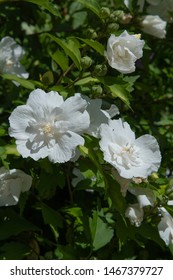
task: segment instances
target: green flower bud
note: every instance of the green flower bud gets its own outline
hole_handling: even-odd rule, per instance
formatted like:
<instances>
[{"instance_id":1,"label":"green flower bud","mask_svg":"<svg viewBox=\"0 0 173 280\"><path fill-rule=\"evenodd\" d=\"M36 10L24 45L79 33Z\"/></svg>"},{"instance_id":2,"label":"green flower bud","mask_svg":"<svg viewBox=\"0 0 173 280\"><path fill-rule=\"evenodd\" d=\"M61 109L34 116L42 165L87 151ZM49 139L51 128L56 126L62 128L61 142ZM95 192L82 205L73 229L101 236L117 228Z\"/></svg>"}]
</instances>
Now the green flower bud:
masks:
<instances>
[{"instance_id":1,"label":"green flower bud","mask_svg":"<svg viewBox=\"0 0 173 280\"><path fill-rule=\"evenodd\" d=\"M119 20L123 18L124 14L124 12L120 10L118 10L113 12L112 12L110 16L110 22L115 23L119 21Z\"/></svg>"},{"instance_id":2,"label":"green flower bud","mask_svg":"<svg viewBox=\"0 0 173 280\"><path fill-rule=\"evenodd\" d=\"M81 63L83 69L87 69L91 66L93 61L92 60L89 56L84 56L83 58L82 56Z\"/></svg>"},{"instance_id":3,"label":"green flower bud","mask_svg":"<svg viewBox=\"0 0 173 280\"><path fill-rule=\"evenodd\" d=\"M101 95L103 91L103 88L99 85L96 85L92 86L92 93L96 95Z\"/></svg>"},{"instance_id":4,"label":"green flower bud","mask_svg":"<svg viewBox=\"0 0 173 280\"><path fill-rule=\"evenodd\" d=\"M93 73L94 76L105 76L107 72L107 66L105 65L99 64L97 65L96 65L94 70Z\"/></svg>"},{"instance_id":5,"label":"green flower bud","mask_svg":"<svg viewBox=\"0 0 173 280\"><path fill-rule=\"evenodd\" d=\"M110 15L110 9L106 7L102 7L100 11L100 15L102 19L105 19L109 17Z\"/></svg>"},{"instance_id":6,"label":"green flower bud","mask_svg":"<svg viewBox=\"0 0 173 280\"><path fill-rule=\"evenodd\" d=\"M95 30L91 28L88 28L85 33L86 37L90 39L96 39L97 38L97 34Z\"/></svg>"},{"instance_id":7,"label":"green flower bud","mask_svg":"<svg viewBox=\"0 0 173 280\"><path fill-rule=\"evenodd\" d=\"M114 11L111 15L111 16L116 17L119 19L121 19L124 15L124 11L120 10L118 10Z\"/></svg>"},{"instance_id":8,"label":"green flower bud","mask_svg":"<svg viewBox=\"0 0 173 280\"><path fill-rule=\"evenodd\" d=\"M108 33L112 33L116 32L119 28L119 25L116 23L112 23L107 26L107 31Z\"/></svg>"}]
</instances>

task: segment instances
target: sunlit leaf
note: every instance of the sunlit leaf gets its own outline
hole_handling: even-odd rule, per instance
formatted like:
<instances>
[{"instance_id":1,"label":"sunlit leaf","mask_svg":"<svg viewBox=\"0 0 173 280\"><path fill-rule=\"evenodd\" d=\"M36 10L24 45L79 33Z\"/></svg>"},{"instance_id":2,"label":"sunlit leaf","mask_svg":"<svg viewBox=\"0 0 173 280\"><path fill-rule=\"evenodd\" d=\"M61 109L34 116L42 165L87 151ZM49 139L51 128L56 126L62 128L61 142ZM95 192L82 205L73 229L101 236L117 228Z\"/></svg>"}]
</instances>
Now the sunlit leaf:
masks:
<instances>
[{"instance_id":1,"label":"sunlit leaf","mask_svg":"<svg viewBox=\"0 0 173 280\"><path fill-rule=\"evenodd\" d=\"M53 35L47 33L48 36L53 40L61 47L62 47L66 54L70 57L77 67L79 69L81 69L81 57L79 49L79 44L77 40L72 38L67 38L69 39L65 40L58 38Z\"/></svg>"},{"instance_id":2,"label":"sunlit leaf","mask_svg":"<svg viewBox=\"0 0 173 280\"><path fill-rule=\"evenodd\" d=\"M47 10L52 14L56 16L61 17L61 16L58 9L56 5L55 5L49 0L24 0L24 1L32 3L40 6Z\"/></svg>"},{"instance_id":3,"label":"sunlit leaf","mask_svg":"<svg viewBox=\"0 0 173 280\"><path fill-rule=\"evenodd\" d=\"M85 6L85 7L89 9L99 17L100 17L100 6L98 1L96 0L77 0L77 1Z\"/></svg>"},{"instance_id":4,"label":"sunlit leaf","mask_svg":"<svg viewBox=\"0 0 173 280\"><path fill-rule=\"evenodd\" d=\"M90 226L91 233L92 239L93 250L95 251L106 245L108 243L109 243L113 236L114 232L114 230L99 216L99 212L95 211L93 211L93 215L89 222Z\"/></svg>"}]
</instances>

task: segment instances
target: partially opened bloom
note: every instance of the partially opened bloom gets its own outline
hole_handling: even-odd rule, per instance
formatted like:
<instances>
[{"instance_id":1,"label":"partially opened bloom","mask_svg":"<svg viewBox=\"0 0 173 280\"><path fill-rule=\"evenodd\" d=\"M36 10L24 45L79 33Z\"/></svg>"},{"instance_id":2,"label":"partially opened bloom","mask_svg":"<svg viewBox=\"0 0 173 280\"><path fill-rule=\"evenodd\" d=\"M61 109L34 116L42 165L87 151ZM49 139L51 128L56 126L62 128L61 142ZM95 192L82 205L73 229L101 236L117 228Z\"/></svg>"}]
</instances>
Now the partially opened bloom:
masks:
<instances>
[{"instance_id":1,"label":"partially opened bloom","mask_svg":"<svg viewBox=\"0 0 173 280\"><path fill-rule=\"evenodd\" d=\"M161 160L161 156L158 144L156 140L153 136L147 134L135 139L135 135L127 122L124 122L120 119L116 120L109 120L109 124L102 124L100 128L100 133L101 137L100 144L101 149L103 152L105 161L109 162L113 166L116 168L121 177L129 179L135 177L139 177L146 178L152 173L157 171L160 165Z\"/></svg>"},{"instance_id":2,"label":"partially opened bloom","mask_svg":"<svg viewBox=\"0 0 173 280\"><path fill-rule=\"evenodd\" d=\"M164 207L160 207L159 210L162 216L161 220L158 225L158 229L160 237L161 237L167 246L172 245L173 243L173 218L169 213Z\"/></svg>"},{"instance_id":3,"label":"partially opened bloom","mask_svg":"<svg viewBox=\"0 0 173 280\"><path fill-rule=\"evenodd\" d=\"M157 15L147 15L142 18L141 24L142 30L146 33L158 38L165 38L166 34L166 28L167 22L163 20Z\"/></svg>"},{"instance_id":4,"label":"partially opened bloom","mask_svg":"<svg viewBox=\"0 0 173 280\"><path fill-rule=\"evenodd\" d=\"M89 113L90 119L90 123L89 127L86 131L86 133L91 135L95 137L99 137L99 133L100 125L103 123L108 123L108 120L118 114L119 114L119 110L116 105L113 104L108 110L102 110L101 108L102 104L102 100L100 99L90 99L90 98L86 96L82 96L87 102L88 106L87 107L87 112Z\"/></svg>"},{"instance_id":5,"label":"partially opened bloom","mask_svg":"<svg viewBox=\"0 0 173 280\"><path fill-rule=\"evenodd\" d=\"M139 227L140 226L142 221L143 221L143 217L144 213L142 208L140 207L138 203L134 204L133 204L129 206L126 210L125 215L128 219L129 218L131 224L137 226L135 227Z\"/></svg>"},{"instance_id":6,"label":"partially opened bloom","mask_svg":"<svg viewBox=\"0 0 173 280\"><path fill-rule=\"evenodd\" d=\"M29 190L32 184L32 176L28 175L22 171L16 169L8 170L1 166L0 171L0 206L6 206L15 205L18 203L19 199L21 193Z\"/></svg>"},{"instance_id":7,"label":"partially opened bloom","mask_svg":"<svg viewBox=\"0 0 173 280\"><path fill-rule=\"evenodd\" d=\"M0 41L0 73L7 74L14 74L20 77L27 79L29 75L26 71L24 67L20 64L20 61L23 57L25 53L21 46L16 43L12 37L6 36ZM14 82L16 85L20 85L18 83Z\"/></svg>"},{"instance_id":8,"label":"partially opened bloom","mask_svg":"<svg viewBox=\"0 0 173 280\"><path fill-rule=\"evenodd\" d=\"M113 33L108 40L107 45L107 50L105 51L105 55L107 59L110 66L118 71L122 73L131 73L135 71L135 64L136 60L142 57L143 53L144 41L139 38L139 35L131 35L126 31L125 31L119 36L115 36Z\"/></svg>"},{"instance_id":9,"label":"partially opened bloom","mask_svg":"<svg viewBox=\"0 0 173 280\"><path fill-rule=\"evenodd\" d=\"M90 120L88 112L86 111L87 103L78 93L64 101L62 97L57 92L53 91L46 93L42 89L37 89L31 92L26 104L16 107L9 118L10 124L9 132L10 136L16 138L17 149L24 158L30 157L36 160L47 157L54 163L59 162L59 163L66 162L75 157L77 145L84 145L84 139L80 134L84 132L89 126Z\"/></svg>"}]
</instances>

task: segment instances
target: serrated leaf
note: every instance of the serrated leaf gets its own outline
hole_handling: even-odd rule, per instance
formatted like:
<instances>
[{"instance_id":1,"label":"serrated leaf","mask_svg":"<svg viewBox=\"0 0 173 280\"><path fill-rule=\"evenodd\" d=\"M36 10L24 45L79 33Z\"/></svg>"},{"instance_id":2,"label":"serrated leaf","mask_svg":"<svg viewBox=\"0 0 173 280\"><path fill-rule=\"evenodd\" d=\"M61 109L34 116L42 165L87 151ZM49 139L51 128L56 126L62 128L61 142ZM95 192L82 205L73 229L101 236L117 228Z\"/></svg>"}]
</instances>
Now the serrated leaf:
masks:
<instances>
[{"instance_id":1,"label":"serrated leaf","mask_svg":"<svg viewBox=\"0 0 173 280\"><path fill-rule=\"evenodd\" d=\"M81 69L81 57L79 49L79 43L76 39L72 38L67 38L69 39L65 40L55 37L55 36L48 33L46 34L59 45L72 60L79 70Z\"/></svg>"},{"instance_id":2,"label":"serrated leaf","mask_svg":"<svg viewBox=\"0 0 173 280\"><path fill-rule=\"evenodd\" d=\"M104 54L105 47L100 43L99 42L92 39L89 39L77 38L82 41L86 44L93 48L95 50L100 54L103 56Z\"/></svg>"},{"instance_id":3,"label":"serrated leaf","mask_svg":"<svg viewBox=\"0 0 173 280\"><path fill-rule=\"evenodd\" d=\"M69 66L68 61L68 57L64 54L65 53L59 50L58 50L53 54L51 55L52 59L60 66L63 71L66 71Z\"/></svg>"},{"instance_id":4,"label":"serrated leaf","mask_svg":"<svg viewBox=\"0 0 173 280\"><path fill-rule=\"evenodd\" d=\"M100 18L100 10L101 8L98 1L96 0L78 0L76 1L82 4L87 8L89 9L94 13Z\"/></svg>"},{"instance_id":5,"label":"serrated leaf","mask_svg":"<svg viewBox=\"0 0 173 280\"><path fill-rule=\"evenodd\" d=\"M56 6L49 0L24 0L24 1L32 3L40 6L47 10L52 14L56 16L61 17L61 16L57 7L58 6Z\"/></svg>"},{"instance_id":6,"label":"serrated leaf","mask_svg":"<svg viewBox=\"0 0 173 280\"><path fill-rule=\"evenodd\" d=\"M33 90L34 88L35 90L35 86L31 81L21 78L18 77L18 76L11 74L5 74L1 75L3 78L9 80L14 81L18 83L25 88Z\"/></svg>"},{"instance_id":7,"label":"serrated leaf","mask_svg":"<svg viewBox=\"0 0 173 280\"><path fill-rule=\"evenodd\" d=\"M93 217L89 219L89 223L92 239L93 250L95 251L106 245L108 243L109 243L113 236L114 232L112 228L106 223L103 221L99 215L99 212L95 211L93 211Z\"/></svg>"}]
</instances>

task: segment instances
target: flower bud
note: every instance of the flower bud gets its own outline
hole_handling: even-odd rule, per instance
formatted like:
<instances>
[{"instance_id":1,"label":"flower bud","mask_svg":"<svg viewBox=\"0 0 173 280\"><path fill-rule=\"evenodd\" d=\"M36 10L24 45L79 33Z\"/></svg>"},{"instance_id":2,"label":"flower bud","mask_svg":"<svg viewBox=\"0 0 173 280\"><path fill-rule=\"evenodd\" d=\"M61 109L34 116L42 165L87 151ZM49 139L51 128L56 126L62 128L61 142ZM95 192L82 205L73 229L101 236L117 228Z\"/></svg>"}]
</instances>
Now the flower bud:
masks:
<instances>
[{"instance_id":1,"label":"flower bud","mask_svg":"<svg viewBox=\"0 0 173 280\"><path fill-rule=\"evenodd\" d=\"M92 60L89 56L86 56L82 57L81 61L82 67L83 69L87 69L91 66L93 61Z\"/></svg>"},{"instance_id":2,"label":"flower bud","mask_svg":"<svg viewBox=\"0 0 173 280\"><path fill-rule=\"evenodd\" d=\"M88 37L90 39L96 39L97 38L97 34L95 30L91 28L88 28L86 31L86 35L85 33L86 37Z\"/></svg>"},{"instance_id":3,"label":"flower bud","mask_svg":"<svg viewBox=\"0 0 173 280\"><path fill-rule=\"evenodd\" d=\"M96 85L92 86L92 93L96 95L101 95L103 91L102 87L99 85Z\"/></svg>"},{"instance_id":4,"label":"flower bud","mask_svg":"<svg viewBox=\"0 0 173 280\"><path fill-rule=\"evenodd\" d=\"M105 65L99 64L97 65L96 65L94 70L93 73L94 76L105 76L107 72L107 66Z\"/></svg>"},{"instance_id":5,"label":"flower bud","mask_svg":"<svg viewBox=\"0 0 173 280\"><path fill-rule=\"evenodd\" d=\"M128 13L129 14L124 14L124 16L118 21L122 24L129 24L130 23L132 19L132 15Z\"/></svg>"},{"instance_id":6,"label":"flower bud","mask_svg":"<svg viewBox=\"0 0 173 280\"><path fill-rule=\"evenodd\" d=\"M100 15L102 19L105 19L109 17L110 15L110 9L106 7L102 7L100 11Z\"/></svg>"},{"instance_id":7,"label":"flower bud","mask_svg":"<svg viewBox=\"0 0 173 280\"><path fill-rule=\"evenodd\" d=\"M115 12L111 13L110 18L111 22L114 23L118 21L123 18L124 14L124 12L120 10L116 10L118 11L113 11Z\"/></svg>"},{"instance_id":8,"label":"flower bud","mask_svg":"<svg viewBox=\"0 0 173 280\"><path fill-rule=\"evenodd\" d=\"M108 33L112 33L116 32L119 28L119 25L115 23L112 23L107 26L107 31Z\"/></svg>"}]
</instances>

